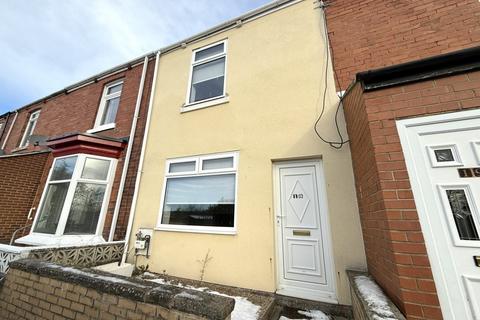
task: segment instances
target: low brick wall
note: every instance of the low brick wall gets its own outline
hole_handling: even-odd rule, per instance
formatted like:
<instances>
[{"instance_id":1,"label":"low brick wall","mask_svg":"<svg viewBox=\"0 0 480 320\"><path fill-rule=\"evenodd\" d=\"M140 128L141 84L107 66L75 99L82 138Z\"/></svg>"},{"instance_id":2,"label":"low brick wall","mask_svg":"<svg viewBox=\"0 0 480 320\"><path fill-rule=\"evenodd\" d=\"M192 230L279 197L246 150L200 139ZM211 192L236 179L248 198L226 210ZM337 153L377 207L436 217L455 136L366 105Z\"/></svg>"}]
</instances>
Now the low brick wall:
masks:
<instances>
[{"instance_id":1,"label":"low brick wall","mask_svg":"<svg viewBox=\"0 0 480 320\"><path fill-rule=\"evenodd\" d=\"M381 289L367 273L357 271L347 270L350 283L353 314L353 318L356 320L370 320L387 319L392 320L396 319L401 320L405 320L404 316L388 297L385 295ZM363 281L361 282L355 281L359 277Z\"/></svg>"},{"instance_id":2,"label":"low brick wall","mask_svg":"<svg viewBox=\"0 0 480 320\"><path fill-rule=\"evenodd\" d=\"M37 260L23 259L12 262L4 283L0 290L0 319L86 319L143 319L163 319L180 320L213 319L218 320L229 319L235 303L233 299L207 293L123 277L89 269L79 269Z\"/></svg>"}]
</instances>

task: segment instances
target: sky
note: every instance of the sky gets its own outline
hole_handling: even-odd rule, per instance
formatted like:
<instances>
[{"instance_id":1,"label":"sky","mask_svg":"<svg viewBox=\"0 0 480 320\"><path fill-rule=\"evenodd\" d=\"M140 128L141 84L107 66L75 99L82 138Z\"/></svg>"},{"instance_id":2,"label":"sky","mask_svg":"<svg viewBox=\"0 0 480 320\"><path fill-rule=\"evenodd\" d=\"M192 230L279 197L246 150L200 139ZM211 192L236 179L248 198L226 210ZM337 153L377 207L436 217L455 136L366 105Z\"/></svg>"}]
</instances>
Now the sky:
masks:
<instances>
[{"instance_id":1,"label":"sky","mask_svg":"<svg viewBox=\"0 0 480 320\"><path fill-rule=\"evenodd\" d=\"M0 0L0 114L16 109L81 80L152 51L183 39L270 2L269 0L94 0Z\"/></svg>"}]
</instances>

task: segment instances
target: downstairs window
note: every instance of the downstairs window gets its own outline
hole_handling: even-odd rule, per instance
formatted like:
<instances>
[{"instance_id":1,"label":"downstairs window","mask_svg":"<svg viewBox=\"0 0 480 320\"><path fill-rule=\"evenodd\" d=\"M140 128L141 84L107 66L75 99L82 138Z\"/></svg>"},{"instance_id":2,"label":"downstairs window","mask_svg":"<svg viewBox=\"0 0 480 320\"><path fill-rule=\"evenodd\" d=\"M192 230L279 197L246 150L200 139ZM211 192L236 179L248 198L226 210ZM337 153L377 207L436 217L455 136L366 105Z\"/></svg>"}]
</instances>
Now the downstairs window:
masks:
<instances>
[{"instance_id":1,"label":"downstairs window","mask_svg":"<svg viewBox=\"0 0 480 320\"><path fill-rule=\"evenodd\" d=\"M237 153L229 153L171 160L167 161L165 181L159 229L183 231L221 233L235 233L235 209L236 189Z\"/></svg>"},{"instance_id":2,"label":"downstairs window","mask_svg":"<svg viewBox=\"0 0 480 320\"><path fill-rule=\"evenodd\" d=\"M100 235L103 224L103 217L108 205L108 194L111 188L116 163L115 159L83 154L56 158L52 167L49 177L40 205L40 209L34 224L33 233L47 234L59 236L64 235Z\"/></svg>"}]
</instances>

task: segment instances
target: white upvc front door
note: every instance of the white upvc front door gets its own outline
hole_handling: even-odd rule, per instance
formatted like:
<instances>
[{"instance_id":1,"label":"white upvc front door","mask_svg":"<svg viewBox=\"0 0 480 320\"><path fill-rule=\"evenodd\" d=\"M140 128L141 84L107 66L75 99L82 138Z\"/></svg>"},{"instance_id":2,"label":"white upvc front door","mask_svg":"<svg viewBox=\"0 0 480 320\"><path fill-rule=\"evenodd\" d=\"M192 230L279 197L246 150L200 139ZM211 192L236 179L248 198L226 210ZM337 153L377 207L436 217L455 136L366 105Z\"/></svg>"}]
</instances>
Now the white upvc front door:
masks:
<instances>
[{"instance_id":1,"label":"white upvc front door","mask_svg":"<svg viewBox=\"0 0 480 320\"><path fill-rule=\"evenodd\" d=\"M332 256L331 252L325 188L321 160L309 161L282 162L274 165L275 197L276 203L275 207L277 239L277 266L278 278L277 293L302 298L330 302L337 302L335 291Z\"/></svg>"},{"instance_id":2,"label":"white upvc front door","mask_svg":"<svg viewBox=\"0 0 480 320\"><path fill-rule=\"evenodd\" d=\"M480 110L474 110L441 115L403 120L397 122L416 204L428 252L444 318L449 319L480 319Z\"/></svg>"}]
</instances>

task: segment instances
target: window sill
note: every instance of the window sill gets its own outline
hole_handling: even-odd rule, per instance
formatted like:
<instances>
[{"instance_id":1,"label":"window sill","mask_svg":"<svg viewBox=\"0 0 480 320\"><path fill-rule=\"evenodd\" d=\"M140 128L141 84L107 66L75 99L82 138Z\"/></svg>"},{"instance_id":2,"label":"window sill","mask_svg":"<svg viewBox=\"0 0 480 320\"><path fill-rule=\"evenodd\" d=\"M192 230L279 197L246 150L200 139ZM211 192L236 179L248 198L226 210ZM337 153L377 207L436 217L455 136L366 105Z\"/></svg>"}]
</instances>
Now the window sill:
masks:
<instances>
[{"instance_id":1,"label":"window sill","mask_svg":"<svg viewBox=\"0 0 480 320\"><path fill-rule=\"evenodd\" d=\"M234 228L209 227L199 227L171 225L162 225L155 227L156 232L157 231L179 232L190 233L215 234L224 235L236 235L238 231Z\"/></svg>"},{"instance_id":2,"label":"window sill","mask_svg":"<svg viewBox=\"0 0 480 320\"><path fill-rule=\"evenodd\" d=\"M70 245L97 244L106 243L102 236L94 235L68 235L58 236L46 234L33 233L15 240L15 244L21 244L39 246L47 246L66 245Z\"/></svg>"},{"instance_id":3,"label":"window sill","mask_svg":"<svg viewBox=\"0 0 480 320\"><path fill-rule=\"evenodd\" d=\"M115 123L109 123L111 124L107 124L90 129L85 132L89 133L95 133L112 129L116 128L115 127Z\"/></svg>"},{"instance_id":4,"label":"window sill","mask_svg":"<svg viewBox=\"0 0 480 320\"><path fill-rule=\"evenodd\" d=\"M227 95L211 99L193 103L186 104L181 107L181 113L183 113L195 110L214 106L227 103L229 102L229 96Z\"/></svg>"},{"instance_id":5,"label":"window sill","mask_svg":"<svg viewBox=\"0 0 480 320\"><path fill-rule=\"evenodd\" d=\"M27 146L19 147L16 148L11 151L13 153L26 150L28 148L28 144Z\"/></svg>"}]
</instances>

